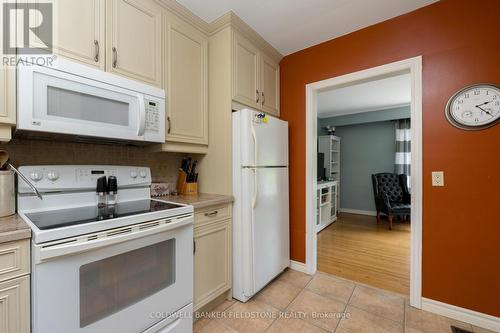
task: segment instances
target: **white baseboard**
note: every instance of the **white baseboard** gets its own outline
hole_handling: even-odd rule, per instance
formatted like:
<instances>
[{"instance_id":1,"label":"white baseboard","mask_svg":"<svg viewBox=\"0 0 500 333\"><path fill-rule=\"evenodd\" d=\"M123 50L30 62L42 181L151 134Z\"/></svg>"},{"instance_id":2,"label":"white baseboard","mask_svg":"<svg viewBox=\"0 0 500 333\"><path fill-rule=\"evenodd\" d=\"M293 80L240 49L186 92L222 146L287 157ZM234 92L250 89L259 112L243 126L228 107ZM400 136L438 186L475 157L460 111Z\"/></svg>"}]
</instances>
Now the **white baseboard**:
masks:
<instances>
[{"instance_id":1,"label":"white baseboard","mask_svg":"<svg viewBox=\"0 0 500 333\"><path fill-rule=\"evenodd\" d=\"M500 332L500 318L471 310L455 306L430 299L422 298L422 309L431 312L470 324L496 332Z\"/></svg>"},{"instance_id":2,"label":"white baseboard","mask_svg":"<svg viewBox=\"0 0 500 333\"><path fill-rule=\"evenodd\" d=\"M307 271L306 264L304 264L304 263L292 260L290 260L290 268L297 271L302 272L307 274Z\"/></svg>"},{"instance_id":3,"label":"white baseboard","mask_svg":"<svg viewBox=\"0 0 500 333\"><path fill-rule=\"evenodd\" d=\"M371 211L354 209L346 208L339 208L339 212L353 214L363 215L372 216L376 216L376 211Z\"/></svg>"}]
</instances>

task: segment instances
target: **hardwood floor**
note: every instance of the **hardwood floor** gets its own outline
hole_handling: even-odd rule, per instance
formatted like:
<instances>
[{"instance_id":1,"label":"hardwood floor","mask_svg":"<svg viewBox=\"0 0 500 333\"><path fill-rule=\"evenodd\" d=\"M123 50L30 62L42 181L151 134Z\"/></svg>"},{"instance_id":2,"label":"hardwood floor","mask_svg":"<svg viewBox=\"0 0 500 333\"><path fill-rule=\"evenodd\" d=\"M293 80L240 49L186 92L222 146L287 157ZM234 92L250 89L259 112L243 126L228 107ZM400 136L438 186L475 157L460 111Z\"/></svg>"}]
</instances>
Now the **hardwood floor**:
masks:
<instances>
[{"instance_id":1,"label":"hardwood floor","mask_svg":"<svg viewBox=\"0 0 500 333\"><path fill-rule=\"evenodd\" d=\"M410 258L410 223L398 221L393 222L393 230L388 230L388 221L384 217L378 226L375 217L350 214L340 214L338 220L318 234L317 248L318 260L318 270L324 272L369 285L409 296Z\"/></svg>"}]
</instances>

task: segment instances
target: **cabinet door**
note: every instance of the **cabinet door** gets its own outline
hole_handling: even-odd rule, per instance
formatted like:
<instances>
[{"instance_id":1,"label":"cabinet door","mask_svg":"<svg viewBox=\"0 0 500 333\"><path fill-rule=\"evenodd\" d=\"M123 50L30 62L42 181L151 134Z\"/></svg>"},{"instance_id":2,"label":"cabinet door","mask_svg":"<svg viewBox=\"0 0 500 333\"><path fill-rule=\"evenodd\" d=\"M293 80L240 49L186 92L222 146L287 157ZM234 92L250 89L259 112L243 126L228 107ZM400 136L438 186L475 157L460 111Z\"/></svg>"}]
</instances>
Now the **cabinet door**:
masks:
<instances>
[{"instance_id":1,"label":"cabinet door","mask_svg":"<svg viewBox=\"0 0 500 333\"><path fill-rule=\"evenodd\" d=\"M279 117L280 114L279 109L279 65L269 57L264 54L261 54L261 60L260 64L261 68L261 103L263 111Z\"/></svg>"},{"instance_id":2,"label":"cabinet door","mask_svg":"<svg viewBox=\"0 0 500 333\"><path fill-rule=\"evenodd\" d=\"M0 333L29 333L30 329L30 286L29 275L26 276L10 280L0 283Z\"/></svg>"},{"instance_id":3,"label":"cabinet door","mask_svg":"<svg viewBox=\"0 0 500 333\"><path fill-rule=\"evenodd\" d=\"M8 142L11 138L11 126L15 126L16 122L16 74L15 67L6 66L3 62L0 65L0 142ZM2 55L9 56L4 54L3 43L0 43L0 50ZM0 17L3 17L3 6L0 6Z\"/></svg>"},{"instance_id":4,"label":"cabinet door","mask_svg":"<svg viewBox=\"0 0 500 333\"><path fill-rule=\"evenodd\" d=\"M197 227L194 231L195 250L194 259L194 308L196 310L205 305L223 293L231 288L231 240L232 234L230 224L230 220L224 220Z\"/></svg>"},{"instance_id":5,"label":"cabinet door","mask_svg":"<svg viewBox=\"0 0 500 333\"><path fill-rule=\"evenodd\" d=\"M161 61L162 39L162 8L150 0L108 0L106 11L106 30L107 35L106 44L106 70L118 74L150 84L158 86L162 86L162 70Z\"/></svg>"},{"instance_id":6,"label":"cabinet door","mask_svg":"<svg viewBox=\"0 0 500 333\"><path fill-rule=\"evenodd\" d=\"M331 186L331 194L330 201L331 205L330 210L330 216L333 221L336 217L337 213L337 211L338 191L337 184L335 184Z\"/></svg>"},{"instance_id":7,"label":"cabinet door","mask_svg":"<svg viewBox=\"0 0 500 333\"><path fill-rule=\"evenodd\" d=\"M165 62L166 66L165 73L165 79L167 94L167 118L166 141L208 145L208 80L207 76L208 44L207 37L202 33L192 26L168 13L165 20L166 42Z\"/></svg>"},{"instance_id":8,"label":"cabinet door","mask_svg":"<svg viewBox=\"0 0 500 333\"><path fill-rule=\"evenodd\" d=\"M77 1L58 1L54 2L54 31L53 52L74 60L103 69L105 61L105 31L104 27L105 11L105 4L104 0L79 0Z\"/></svg>"},{"instance_id":9,"label":"cabinet door","mask_svg":"<svg viewBox=\"0 0 500 333\"><path fill-rule=\"evenodd\" d=\"M15 126L16 122L16 77L15 68L7 67L0 64L0 125Z\"/></svg>"},{"instance_id":10,"label":"cabinet door","mask_svg":"<svg viewBox=\"0 0 500 333\"><path fill-rule=\"evenodd\" d=\"M233 100L257 109L261 109L261 102L259 62L259 52L257 48L246 39L234 31L233 34L233 63L232 94Z\"/></svg>"}]
</instances>

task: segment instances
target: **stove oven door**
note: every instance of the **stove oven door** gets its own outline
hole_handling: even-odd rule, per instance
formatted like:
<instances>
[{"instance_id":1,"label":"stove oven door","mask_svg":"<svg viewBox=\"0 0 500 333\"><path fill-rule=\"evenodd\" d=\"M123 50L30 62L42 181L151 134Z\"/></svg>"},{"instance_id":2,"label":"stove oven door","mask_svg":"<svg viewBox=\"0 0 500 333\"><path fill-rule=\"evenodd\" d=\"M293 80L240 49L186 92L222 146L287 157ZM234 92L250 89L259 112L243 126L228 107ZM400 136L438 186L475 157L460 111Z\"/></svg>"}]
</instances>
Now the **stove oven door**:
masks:
<instances>
[{"instance_id":1,"label":"stove oven door","mask_svg":"<svg viewBox=\"0 0 500 333\"><path fill-rule=\"evenodd\" d=\"M169 314L177 313L176 325L184 327L192 327L192 313L178 313L191 308L193 289L193 250L192 215L183 218L155 221L116 229L40 245L33 244L32 305L33 312L32 333L72 333L81 332L104 333L115 332L128 333L150 332L162 322L170 322ZM178 318L183 321L181 326Z\"/></svg>"}]
</instances>

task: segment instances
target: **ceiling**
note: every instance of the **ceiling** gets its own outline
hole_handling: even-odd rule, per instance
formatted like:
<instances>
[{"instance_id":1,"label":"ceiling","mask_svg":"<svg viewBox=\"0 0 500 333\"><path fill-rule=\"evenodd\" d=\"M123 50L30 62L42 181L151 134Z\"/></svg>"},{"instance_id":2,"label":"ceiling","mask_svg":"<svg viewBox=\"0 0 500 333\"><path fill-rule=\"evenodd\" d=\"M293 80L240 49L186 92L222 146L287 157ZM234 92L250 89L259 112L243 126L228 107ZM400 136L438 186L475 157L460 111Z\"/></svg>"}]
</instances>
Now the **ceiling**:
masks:
<instances>
[{"instance_id":1,"label":"ceiling","mask_svg":"<svg viewBox=\"0 0 500 333\"><path fill-rule=\"evenodd\" d=\"M439 0L176 0L181 4L209 23L231 10L241 18L282 54L287 55L308 47L349 33L403 14L438 1Z\"/></svg>"},{"instance_id":2,"label":"ceiling","mask_svg":"<svg viewBox=\"0 0 500 333\"><path fill-rule=\"evenodd\" d=\"M322 118L371 111L395 108L410 104L411 100L411 81L410 74L403 74L396 76L375 80L350 86L322 92L318 93L318 117Z\"/></svg>"}]
</instances>

